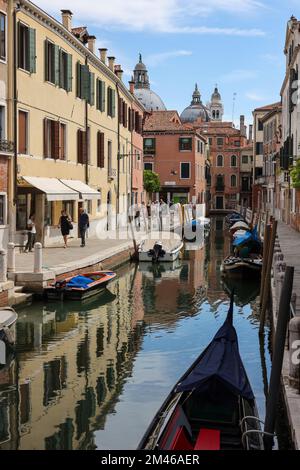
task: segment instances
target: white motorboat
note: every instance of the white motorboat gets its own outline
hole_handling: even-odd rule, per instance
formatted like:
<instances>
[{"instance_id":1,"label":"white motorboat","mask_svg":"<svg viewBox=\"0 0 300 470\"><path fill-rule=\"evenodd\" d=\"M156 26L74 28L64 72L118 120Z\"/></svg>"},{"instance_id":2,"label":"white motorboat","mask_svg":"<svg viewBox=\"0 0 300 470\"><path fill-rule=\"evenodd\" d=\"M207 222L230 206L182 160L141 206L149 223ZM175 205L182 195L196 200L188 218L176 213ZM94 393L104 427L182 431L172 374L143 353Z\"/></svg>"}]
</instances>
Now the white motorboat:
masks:
<instances>
[{"instance_id":1,"label":"white motorboat","mask_svg":"<svg viewBox=\"0 0 300 470\"><path fill-rule=\"evenodd\" d=\"M140 244L138 249L139 261L144 262L174 262L179 256L180 252L183 247L183 242L180 236L174 233L166 232L155 232L150 234L149 238L143 240Z\"/></svg>"}]
</instances>

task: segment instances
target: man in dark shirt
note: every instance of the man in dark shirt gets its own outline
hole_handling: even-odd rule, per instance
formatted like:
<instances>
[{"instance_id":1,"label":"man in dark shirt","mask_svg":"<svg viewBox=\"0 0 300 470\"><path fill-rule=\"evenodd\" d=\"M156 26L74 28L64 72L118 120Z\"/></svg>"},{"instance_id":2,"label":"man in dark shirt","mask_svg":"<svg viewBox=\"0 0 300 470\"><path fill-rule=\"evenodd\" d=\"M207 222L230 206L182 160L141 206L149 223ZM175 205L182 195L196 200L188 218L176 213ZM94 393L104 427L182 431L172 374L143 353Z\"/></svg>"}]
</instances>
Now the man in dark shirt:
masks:
<instances>
[{"instance_id":1,"label":"man in dark shirt","mask_svg":"<svg viewBox=\"0 0 300 470\"><path fill-rule=\"evenodd\" d=\"M89 217L88 215L83 208L80 208L79 223L79 228L81 240L81 247L84 247L85 245L86 232L89 227Z\"/></svg>"}]
</instances>

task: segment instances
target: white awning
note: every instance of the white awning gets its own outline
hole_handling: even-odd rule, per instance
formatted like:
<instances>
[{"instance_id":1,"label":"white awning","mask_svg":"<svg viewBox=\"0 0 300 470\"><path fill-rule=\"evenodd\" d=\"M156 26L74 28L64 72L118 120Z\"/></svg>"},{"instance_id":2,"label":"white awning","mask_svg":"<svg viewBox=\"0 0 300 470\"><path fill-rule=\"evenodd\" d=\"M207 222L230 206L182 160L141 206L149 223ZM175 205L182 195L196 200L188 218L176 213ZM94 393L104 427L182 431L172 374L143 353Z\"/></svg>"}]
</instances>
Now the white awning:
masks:
<instances>
[{"instance_id":1,"label":"white awning","mask_svg":"<svg viewBox=\"0 0 300 470\"><path fill-rule=\"evenodd\" d=\"M84 200L90 200L101 199L101 195L100 192L79 180L75 180L61 179L60 181L65 185L73 190L77 191L80 195L80 198Z\"/></svg>"},{"instance_id":2,"label":"white awning","mask_svg":"<svg viewBox=\"0 0 300 470\"><path fill-rule=\"evenodd\" d=\"M38 189L44 193L45 193L48 201L61 201L78 200L79 196L78 192L69 187L62 183L59 179L55 178L31 177L27 176L23 176L23 179L31 185Z\"/></svg>"}]
</instances>

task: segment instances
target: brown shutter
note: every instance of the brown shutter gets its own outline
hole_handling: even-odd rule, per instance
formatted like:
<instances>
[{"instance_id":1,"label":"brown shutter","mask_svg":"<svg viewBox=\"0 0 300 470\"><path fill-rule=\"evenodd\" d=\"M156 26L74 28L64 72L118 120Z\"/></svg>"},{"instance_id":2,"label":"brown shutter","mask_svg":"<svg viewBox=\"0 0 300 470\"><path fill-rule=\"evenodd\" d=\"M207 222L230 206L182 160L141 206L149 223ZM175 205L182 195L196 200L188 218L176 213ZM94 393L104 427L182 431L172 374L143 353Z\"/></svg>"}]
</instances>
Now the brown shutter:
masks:
<instances>
[{"instance_id":1,"label":"brown shutter","mask_svg":"<svg viewBox=\"0 0 300 470\"><path fill-rule=\"evenodd\" d=\"M128 107L126 103L124 101L124 127L127 127L127 117Z\"/></svg>"},{"instance_id":2,"label":"brown shutter","mask_svg":"<svg viewBox=\"0 0 300 470\"><path fill-rule=\"evenodd\" d=\"M98 142L97 143L97 166L100 168L104 168L104 133L100 132L98 132L97 137Z\"/></svg>"},{"instance_id":3,"label":"brown shutter","mask_svg":"<svg viewBox=\"0 0 300 470\"><path fill-rule=\"evenodd\" d=\"M143 120L141 115L138 115L139 125L139 134L143 134L142 133Z\"/></svg>"},{"instance_id":4,"label":"brown shutter","mask_svg":"<svg viewBox=\"0 0 300 470\"><path fill-rule=\"evenodd\" d=\"M62 124L60 124L60 143L59 158L62 160L64 160L66 156L65 153L65 140L66 126Z\"/></svg>"},{"instance_id":5,"label":"brown shutter","mask_svg":"<svg viewBox=\"0 0 300 470\"><path fill-rule=\"evenodd\" d=\"M128 129L131 133L132 129L132 126L131 117L132 113L131 115L131 109L129 106L128 111Z\"/></svg>"},{"instance_id":6,"label":"brown shutter","mask_svg":"<svg viewBox=\"0 0 300 470\"><path fill-rule=\"evenodd\" d=\"M46 118L44 118L43 136L44 140L44 157L47 158L48 156L48 119Z\"/></svg>"},{"instance_id":7,"label":"brown shutter","mask_svg":"<svg viewBox=\"0 0 300 470\"><path fill-rule=\"evenodd\" d=\"M118 109L119 119L119 123L122 124L123 122L123 101L120 97L118 100Z\"/></svg>"},{"instance_id":8,"label":"brown shutter","mask_svg":"<svg viewBox=\"0 0 300 470\"><path fill-rule=\"evenodd\" d=\"M84 165L87 161L87 133L84 131L82 131L82 162Z\"/></svg>"},{"instance_id":9,"label":"brown shutter","mask_svg":"<svg viewBox=\"0 0 300 470\"><path fill-rule=\"evenodd\" d=\"M27 153L26 142L27 138L26 140L27 128L26 130L27 117L26 113L22 111L19 111L19 153L21 154L25 154Z\"/></svg>"},{"instance_id":10,"label":"brown shutter","mask_svg":"<svg viewBox=\"0 0 300 470\"><path fill-rule=\"evenodd\" d=\"M52 158L57 159L59 159L60 155L60 124L58 121L54 121L50 124L52 124L52 130L51 134L52 144Z\"/></svg>"},{"instance_id":11,"label":"brown shutter","mask_svg":"<svg viewBox=\"0 0 300 470\"><path fill-rule=\"evenodd\" d=\"M135 130L135 112L132 108L132 130Z\"/></svg>"},{"instance_id":12,"label":"brown shutter","mask_svg":"<svg viewBox=\"0 0 300 470\"><path fill-rule=\"evenodd\" d=\"M82 163L83 158L82 151L82 131L79 129L77 132L77 161L78 163Z\"/></svg>"}]
</instances>

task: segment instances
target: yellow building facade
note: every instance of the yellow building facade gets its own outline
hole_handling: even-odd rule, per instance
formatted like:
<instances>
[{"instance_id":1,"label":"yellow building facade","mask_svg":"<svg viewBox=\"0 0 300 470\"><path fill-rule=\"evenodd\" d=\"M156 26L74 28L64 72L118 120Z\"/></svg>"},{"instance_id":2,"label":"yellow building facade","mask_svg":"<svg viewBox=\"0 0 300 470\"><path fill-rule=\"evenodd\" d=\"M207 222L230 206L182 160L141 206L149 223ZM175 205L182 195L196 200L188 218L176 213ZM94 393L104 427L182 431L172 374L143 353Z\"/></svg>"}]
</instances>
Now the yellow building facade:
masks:
<instances>
[{"instance_id":1,"label":"yellow building facade","mask_svg":"<svg viewBox=\"0 0 300 470\"><path fill-rule=\"evenodd\" d=\"M117 218L126 220L127 208L131 201L131 176L132 168L131 157L132 135L135 130L141 135L143 109L122 81L122 70L113 57L106 57L106 49L100 49L99 58L95 52L95 36L90 36L86 28L72 28L72 13L67 10L62 10L62 23L58 22L29 1L9 2L9 52L10 132L16 143L15 168L11 175L11 183L14 187L14 200L10 202L16 231L15 240L25 230L30 214L35 213L38 239L46 245L53 244L60 240L60 231L57 227L62 209L66 210L73 220L72 236L77 237L78 209L84 206L90 217L90 236L115 226ZM141 109L139 113L133 112L133 103ZM107 203L112 204L113 210L108 209Z\"/></svg>"}]
</instances>

